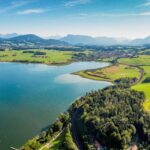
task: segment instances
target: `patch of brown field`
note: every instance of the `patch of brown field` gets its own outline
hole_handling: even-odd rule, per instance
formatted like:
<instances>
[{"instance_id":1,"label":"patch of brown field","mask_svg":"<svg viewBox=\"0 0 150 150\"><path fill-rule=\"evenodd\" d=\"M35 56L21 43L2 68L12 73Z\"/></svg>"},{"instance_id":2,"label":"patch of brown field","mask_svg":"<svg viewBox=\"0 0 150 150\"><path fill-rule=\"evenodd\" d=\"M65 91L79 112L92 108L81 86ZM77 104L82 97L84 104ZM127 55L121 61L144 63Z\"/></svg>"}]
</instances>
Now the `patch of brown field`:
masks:
<instances>
[{"instance_id":1,"label":"patch of brown field","mask_svg":"<svg viewBox=\"0 0 150 150\"><path fill-rule=\"evenodd\" d=\"M117 71L121 68L120 67L119 65L114 65L116 66L112 66L104 69L103 71L107 73L114 73L119 72ZM122 67L122 66L121 65L121 67Z\"/></svg>"}]
</instances>

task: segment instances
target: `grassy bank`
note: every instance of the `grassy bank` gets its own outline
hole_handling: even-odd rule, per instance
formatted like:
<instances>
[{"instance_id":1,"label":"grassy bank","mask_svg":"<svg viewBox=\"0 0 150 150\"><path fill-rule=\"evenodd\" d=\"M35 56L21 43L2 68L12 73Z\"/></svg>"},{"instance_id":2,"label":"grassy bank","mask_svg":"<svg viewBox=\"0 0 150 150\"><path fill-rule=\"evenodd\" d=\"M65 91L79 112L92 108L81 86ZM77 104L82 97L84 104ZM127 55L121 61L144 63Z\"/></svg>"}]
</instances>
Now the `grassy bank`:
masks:
<instances>
[{"instance_id":1,"label":"grassy bank","mask_svg":"<svg viewBox=\"0 0 150 150\"><path fill-rule=\"evenodd\" d=\"M100 69L91 70L87 70L74 73L77 75L79 75L86 78L97 80L102 80L114 82L116 79L128 77L133 78L138 78L140 74L139 71L139 69L135 67L128 66L128 65L117 64L112 66L111 66Z\"/></svg>"}]
</instances>

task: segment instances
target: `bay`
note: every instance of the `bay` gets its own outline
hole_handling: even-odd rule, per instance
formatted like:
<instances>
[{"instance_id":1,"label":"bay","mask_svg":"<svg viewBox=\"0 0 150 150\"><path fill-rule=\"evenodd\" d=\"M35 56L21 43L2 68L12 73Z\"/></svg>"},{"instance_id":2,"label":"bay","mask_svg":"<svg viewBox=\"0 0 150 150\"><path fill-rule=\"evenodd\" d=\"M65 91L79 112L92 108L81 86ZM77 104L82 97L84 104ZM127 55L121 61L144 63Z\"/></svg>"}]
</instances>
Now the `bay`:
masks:
<instances>
[{"instance_id":1,"label":"bay","mask_svg":"<svg viewBox=\"0 0 150 150\"><path fill-rule=\"evenodd\" d=\"M63 112L67 110L67 109L75 99L86 94L86 92L90 92L92 90L102 89L103 88L110 85L111 83L99 81L95 81L79 77L70 73L82 70L89 69L104 67L109 65L108 63L96 62L76 62L71 64L63 66L49 66L41 64L32 64L10 63L0 63L0 150L7 150L10 146L19 147L23 144L29 139L36 135L47 126L54 122L58 115Z\"/></svg>"}]
</instances>

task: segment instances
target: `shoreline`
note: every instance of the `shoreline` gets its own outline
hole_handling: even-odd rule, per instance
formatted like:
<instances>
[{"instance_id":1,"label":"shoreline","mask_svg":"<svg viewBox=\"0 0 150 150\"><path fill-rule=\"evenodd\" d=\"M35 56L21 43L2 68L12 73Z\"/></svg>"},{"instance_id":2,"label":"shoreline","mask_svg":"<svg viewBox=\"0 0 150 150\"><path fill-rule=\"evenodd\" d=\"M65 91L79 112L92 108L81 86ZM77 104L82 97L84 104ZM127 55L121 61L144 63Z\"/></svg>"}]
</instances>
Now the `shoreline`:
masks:
<instances>
[{"instance_id":1,"label":"shoreline","mask_svg":"<svg viewBox=\"0 0 150 150\"><path fill-rule=\"evenodd\" d=\"M13 63L28 64L41 64L49 66L63 66L68 65L73 63L82 62L93 62L102 63L106 63L110 64L110 62L96 61L92 61L94 60L90 61L73 61L67 62L53 63L48 63L38 62L34 62L30 61L32 62L22 61L0 61L0 63ZM100 68L96 68L94 69L87 69L90 70L95 70ZM110 66L110 65L106 66L101 68L104 68ZM85 70L80 70L83 71Z\"/></svg>"}]
</instances>

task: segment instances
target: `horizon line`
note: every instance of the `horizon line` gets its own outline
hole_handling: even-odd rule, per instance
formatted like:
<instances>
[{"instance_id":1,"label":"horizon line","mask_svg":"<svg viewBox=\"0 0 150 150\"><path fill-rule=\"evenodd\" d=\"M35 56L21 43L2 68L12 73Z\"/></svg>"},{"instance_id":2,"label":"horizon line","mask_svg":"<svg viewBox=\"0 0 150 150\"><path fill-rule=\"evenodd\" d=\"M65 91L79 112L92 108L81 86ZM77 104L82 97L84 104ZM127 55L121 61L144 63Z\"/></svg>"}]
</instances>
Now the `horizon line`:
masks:
<instances>
[{"instance_id":1,"label":"horizon line","mask_svg":"<svg viewBox=\"0 0 150 150\"><path fill-rule=\"evenodd\" d=\"M143 36L134 37L120 36L116 36L102 35L97 35L83 34L74 34L70 33L61 35L62 34L58 34L44 35L36 33L24 33L12 32L10 33L0 33L0 36L10 35L13 34L17 34L18 36L27 35L31 35L29 34L34 35L44 38L55 37L60 37L61 38L65 37L69 35L80 36L88 36L94 38L102 37L113 38L117 38L115 39L119 38L121 38L124 39L122 38L129 40L137 39L141 39L146 38L150 36L150 34Z\"/></svg>"}]
</instances>

